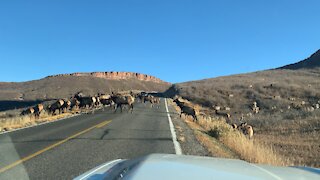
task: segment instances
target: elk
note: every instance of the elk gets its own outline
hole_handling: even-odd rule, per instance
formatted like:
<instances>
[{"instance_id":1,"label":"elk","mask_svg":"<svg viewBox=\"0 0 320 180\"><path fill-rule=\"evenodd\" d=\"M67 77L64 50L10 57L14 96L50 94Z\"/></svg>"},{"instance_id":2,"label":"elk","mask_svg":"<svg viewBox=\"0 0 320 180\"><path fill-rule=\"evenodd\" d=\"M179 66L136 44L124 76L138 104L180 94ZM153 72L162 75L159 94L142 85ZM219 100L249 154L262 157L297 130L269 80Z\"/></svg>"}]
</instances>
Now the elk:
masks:
<instances>
[{"instance_id":1,"label":"elk","mask_svg":"<svg viewBox=\"0 0 320 180\"><path fill-rule=\"evenodd\" d=\"M113 94L113 92L111 98L113 102L114 102L116 106L115 107L115 111L114 111L115 113L120 106L121 113L123 109L123 105L128 105L129 107L129 112L131 109L131 113L133 113L133 105L135 98L132 96L128 94L123 95L117 94Z\"/></svg>"}]
</instances>

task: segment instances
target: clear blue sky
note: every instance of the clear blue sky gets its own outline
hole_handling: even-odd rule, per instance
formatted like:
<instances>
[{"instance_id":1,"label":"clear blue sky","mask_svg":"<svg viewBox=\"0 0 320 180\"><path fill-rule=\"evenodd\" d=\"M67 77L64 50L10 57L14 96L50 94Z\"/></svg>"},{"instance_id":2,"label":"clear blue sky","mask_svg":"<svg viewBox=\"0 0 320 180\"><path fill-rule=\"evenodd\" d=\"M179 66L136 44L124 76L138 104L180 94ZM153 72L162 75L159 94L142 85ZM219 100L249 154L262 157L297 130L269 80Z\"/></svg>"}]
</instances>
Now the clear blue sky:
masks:
<instances>
[{"instance_id":1,"label":"clear blue sky","mask_svg":"<svg viewBox=\"0 0 320 180\"><path fill-rule=\"evenodd\" d=\"M127 71L144 73L153 75L170 82L180 82L254 71L276 67L301 60L309 56L320 48L320 0L222 0L218 1L212 0L101 0L97 1L91 0L51 0L28 1L2 0L0 6L0 81L24 81L42 78L48 75L77 72L108 71Z\"/></svg>"}]
</instances>

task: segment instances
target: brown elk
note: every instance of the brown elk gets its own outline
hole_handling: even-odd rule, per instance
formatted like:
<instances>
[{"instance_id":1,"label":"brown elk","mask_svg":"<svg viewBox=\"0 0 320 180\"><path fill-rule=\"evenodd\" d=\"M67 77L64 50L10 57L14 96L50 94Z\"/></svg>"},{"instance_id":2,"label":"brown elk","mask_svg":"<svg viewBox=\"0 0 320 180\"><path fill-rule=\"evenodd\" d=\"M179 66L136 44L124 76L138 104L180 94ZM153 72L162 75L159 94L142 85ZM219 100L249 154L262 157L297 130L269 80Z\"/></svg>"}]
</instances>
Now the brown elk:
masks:
<instances>
[{"instance_id":1,"label":"brown elk","mask_svg":"<svg viewBox=\"0 0 320 180\"><path fill-rule=\"evenodd\" d=\"M30 107L32 108L28 108L22 111L20 115L33 115L34 111L35 111L34 108Z\"/></svg>"},{"instance_id":2,"label":"brown elk","mask_svg":"<svg viewBox=\"0 0 320 180\"><path fill-rule=\"evenodd\" d=\"M44 108L43 104L38 104L33 108L34 110L34 112L35 118L39 118L40 116L40 114Z\"/></svg>"},{"instance_id":3,"label":"brown elk","mask_svg":"<svg viewBox=\"0 0 320 180\"><path fill-rule=\"evenodd\" d=\"M52 104L47 107L49 113L50 112L53 116L56 112L56 110L59 110L59 114L61 114L62 108L62 107L64 104L64 100L60 99L58 100Z\"/></svg>"},{"instance_id":4,"label":"brown elk","mask_svg":"<svg viewBox=\"0 0 320 180\"><path fill-rule=\"evenodd\" d=\"M131 109L131 114L133 111L133 105L135 98L128 94L123 95L119 94L113 94L113 92L111 98L113 102L114 102L116 106L115 107L115 111L114 111L115 113L120 106L121 113L123 109L123 105L128 105L129 107L129 112Z\"/></svg>"}]
</instances>

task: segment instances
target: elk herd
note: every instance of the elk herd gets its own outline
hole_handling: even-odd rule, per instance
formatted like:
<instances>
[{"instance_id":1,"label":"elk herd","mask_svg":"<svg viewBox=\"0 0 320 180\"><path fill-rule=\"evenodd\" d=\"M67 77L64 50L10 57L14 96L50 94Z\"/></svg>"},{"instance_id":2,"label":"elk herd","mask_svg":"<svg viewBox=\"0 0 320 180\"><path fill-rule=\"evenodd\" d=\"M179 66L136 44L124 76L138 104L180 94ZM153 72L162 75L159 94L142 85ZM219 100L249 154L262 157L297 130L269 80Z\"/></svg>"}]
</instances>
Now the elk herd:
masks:
<instances>
[{"instance_id":1,"label":"elk herd","mask_svg":"<svg viewBox=\"0 0 320 180\"><path fill-rule=\"evenodd\" d=\"M150 102L151 107L155 107L159 108L160 98L144 92L133 93L132 91L128 92L122 92L107 94L99 94L95 96L86 96L82 93L77 93L68 99L59 99L48 105L46 107L42 104L37 104L36 106L28 108L22 111L20 115L28 115L33 116L38 119L42 111L46 111L50 115L54 115L64 113L73 110L79 111L80 110L93 110L100 107L104 107L108 106L114 109L115 113L119 108L122 113L124 107L127 107L128 111L132 113L134 108L134 103L137 102L143 103ZM205 116L207 115L200 111L200 107L181 97L177 96L172 99L180 109L180 119L183 115L187 116L191 116L194 121L198 121L200 115ZM240 125L232 124L231 126L246 135L251 139L253 135L253 127L245 123L241 123ZM216 115L221 115L220 109L215 109ZM227 118L231 118L229 114L221 114Z\"/></svg>"},{"instance_id":2,"label":"elk herd","mask_svg":"<svg viewBox=\"0 0 320 180\"><path fill-rule=\"evenodd\" d=\"M133 113L133 105L135 100L142 103L150 102L151 108L160 103L160 98L154 96L144 92L133 93L132 91L130 92L123 92L108 94L99 94L95 96L86 96L82 93L77 93L69 99L59 99L45 107L43 104L38 104L34 107L30 107L22 111L20 115L28 115L33 116L38 119L42 111L46 111L50 115L54 115L58 114L65 113L71 110L82 110L95 109L101 107L109 106L113 108L116 113L118 108L122 112L124 107L127 106L130 112Z\"/></svg>"},{"instance_id":3,"label":"elk herd","mask_svg":"<svg viewBox=\"0 0 320 180\"><path fill-rule=\"evenodd\" d=\"M191 102L178 96L174 96L173 100L180 109L180 117L181 119L182 115L189 116L191 116L194 121L198 121L198 120L201 114L201 116L206 116L206 114L202 112L200 112L200 107L191 103ZM246 122L243 122L239 125L235 124L231 124L232 128L236 130L238 130L245 135L250 139L253 137L253 132L254 134L253 128L252 126L247 124ZM228 119L230 119L230 115L227 113L219 112L220 108L219 106L219 109L215 108L214 110L216 115L221 116L221 115Z\"/></svg>"}]
</instances>

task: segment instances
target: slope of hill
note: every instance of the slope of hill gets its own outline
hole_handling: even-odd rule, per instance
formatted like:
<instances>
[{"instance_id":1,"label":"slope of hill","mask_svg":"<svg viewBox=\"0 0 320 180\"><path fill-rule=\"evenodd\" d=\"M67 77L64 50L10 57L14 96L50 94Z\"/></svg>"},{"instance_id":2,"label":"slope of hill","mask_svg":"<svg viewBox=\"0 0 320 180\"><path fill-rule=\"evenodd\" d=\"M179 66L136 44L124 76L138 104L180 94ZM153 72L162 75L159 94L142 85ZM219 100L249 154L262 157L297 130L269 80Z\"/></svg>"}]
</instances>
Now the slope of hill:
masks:
<instances>
[{"instance_id":1,"label":"slope of hill","mask_svg":"<svg viewBox=\"0 0 320 180\"><path fill-rule=\"evenodd\" d=\"M220 107L222 111L229 113L232 117L227 122L239 124L243 120L254 126L256 134L255 138L264 142L269 143L274 145L276 150L291 157L296 164L314 166L320 167L320 132L320 111L319 107L320 101L320 70L318 67L320 61L319 50L309 58L296 64L285 66L281 68L245 74L214 78L175 84L166 92L167 96L179 95L191 101L211 109L212 115L216 115L215 107ZM258 113L253 110L255 101L259 109Z\"/></svg>"},{"instance_id":2,"label":"slope of hill","mask_svg":"<svg viewBox=\"0 0 320 180\"><path fill-rule=\"evenodd\" d=\"M240 115L250 113L253 102L257 102L262 112L268 112L276 107L278 110L282 109L286 109L293 103L298 103L305 102L304 106L311 106L318 103L320 99L320 93L318 90L320 87L320 71L293 70L269 70L259 72L229 76L175 84L166 93L171 97L177 94L182 96L189 100L207 107L217 106L224 107L231 107L231 113L236 119L240 118Z\"/></svg>"},{"instance_id":3,"label":"slope of hill","mask_svg":"<svg viewBox=\"0 0 320 180\"><path fill-rule=\"evenodd\" d=\"M81 91L85 94L92 95L99 93L109 93L112 91L131 90L133 89L149 91L165 91L170 85L170 83L165 82L155 77L138 73L120 72L95 72L93 73L82 73L64 74L51 76L38 80L15 83L16 82L8 83L0 83L0 100L4 101L5 100L9 101L12 100L18 101L41 100L53 99L70 97L77 92Z\"/></svg>"},{"instance_id":4,"label":"slope of hill","mask_svg":"<svg viewBox=\"0 0 320 180\"><path fill-rule=\"evenodd\" d=\"M278 68L281 69L305 69L320 68L320 49L317 51L308 58L304 60L300 61L296 63L291 64Z\"/></svg>"}]
</instances>

